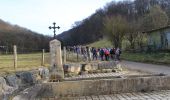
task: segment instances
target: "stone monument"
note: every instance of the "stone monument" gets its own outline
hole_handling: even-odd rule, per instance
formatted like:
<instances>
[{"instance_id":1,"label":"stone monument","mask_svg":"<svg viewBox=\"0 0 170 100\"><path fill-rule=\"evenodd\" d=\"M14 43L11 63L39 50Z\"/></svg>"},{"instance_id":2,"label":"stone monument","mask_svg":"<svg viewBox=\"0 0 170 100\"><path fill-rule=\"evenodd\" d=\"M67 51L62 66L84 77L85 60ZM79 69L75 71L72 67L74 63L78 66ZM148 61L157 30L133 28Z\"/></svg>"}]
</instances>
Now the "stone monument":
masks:
<instances>
[{"instance_id":1,"label":"stone monument","mask_svg":"<svg viewBox=\"0 0 170 100\"><path fill-rule=\"evenodd\" d=\"M51 61L51 65L50 70L52 79L57 80L63 79L64 78L64 74L62 62L62 56L61 49L61 45L60 41L59 41L55 39L51 41L50 42L50 51Z\"/></svg>"}]
</instances>

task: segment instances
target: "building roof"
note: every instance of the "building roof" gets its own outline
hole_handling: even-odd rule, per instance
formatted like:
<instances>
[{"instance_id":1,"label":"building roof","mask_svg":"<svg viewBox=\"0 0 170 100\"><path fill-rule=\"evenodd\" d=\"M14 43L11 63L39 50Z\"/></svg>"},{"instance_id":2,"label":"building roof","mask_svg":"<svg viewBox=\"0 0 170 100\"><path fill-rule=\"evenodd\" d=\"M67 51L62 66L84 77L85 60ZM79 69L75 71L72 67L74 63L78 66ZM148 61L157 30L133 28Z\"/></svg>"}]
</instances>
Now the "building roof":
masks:
<instances>
[{"instance_id":1,"label":"building roof","mask_svg":"<svg viewBox=\"0 0 170 100\"><path fill-rule=\"evenodd\" d=\"M149 33L162 30L169 28L170 28L170 25L167 26L155 29L154 29L147 31L141 33Z\"/></svg>"}]
</instances>

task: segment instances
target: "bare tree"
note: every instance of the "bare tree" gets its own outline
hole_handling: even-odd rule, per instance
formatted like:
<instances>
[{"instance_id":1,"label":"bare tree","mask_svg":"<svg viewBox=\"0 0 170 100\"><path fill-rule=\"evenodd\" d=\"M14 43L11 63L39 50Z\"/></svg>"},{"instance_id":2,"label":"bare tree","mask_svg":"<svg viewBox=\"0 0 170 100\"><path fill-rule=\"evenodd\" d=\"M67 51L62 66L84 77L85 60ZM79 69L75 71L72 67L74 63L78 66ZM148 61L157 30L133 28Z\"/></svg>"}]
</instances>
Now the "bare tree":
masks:
<instances>
[{"instance_id":1,"label":"bare tree","mask_svg":"<svg viewBox=\"0 0 170 100\"><path fill-rule=\"evenodd\" d=\"M106 17L104 21L104 32L109 38L113 43L115 47L120 47L120 49L122 45L122 41L124 36L127 31L127 23L126 19L121 16L122 15L118 15L116 16Z\"/></svg>"}]
</instances>

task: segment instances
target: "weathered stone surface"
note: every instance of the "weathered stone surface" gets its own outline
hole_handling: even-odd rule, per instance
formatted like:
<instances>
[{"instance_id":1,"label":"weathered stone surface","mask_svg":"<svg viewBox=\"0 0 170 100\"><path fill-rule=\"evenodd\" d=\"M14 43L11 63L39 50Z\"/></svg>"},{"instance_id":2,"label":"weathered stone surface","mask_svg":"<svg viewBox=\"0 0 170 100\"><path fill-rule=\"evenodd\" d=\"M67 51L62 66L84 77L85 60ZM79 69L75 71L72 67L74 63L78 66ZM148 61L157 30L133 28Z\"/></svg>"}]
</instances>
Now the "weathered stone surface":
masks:
<instances>
[{"instance_id":1,"label":"weathered stone surface","mask_svg":"<svg viewBox=\"0 0 170 100\"><path fill-rule=\"evenodd\" d=\"M10 76L6 76L6 80L9 85L10 86L18 88L18 85L19 81L18 83L19 80L16 75L8 75Z\"/></svg>"},{"instance_id":2,"label":"weathered stone surface","mask_svg":"<svg viewBox=\"0 0 170 100\"><path fill-rule=\"evenodd\" d=\"M50 50L51 62L51 66L50 70L52 73L50 74L54 74L61 77L62 78L64 78L64 74L62 62L62 56L61 49L61 45L60 41L59 41L55 39L51 41L50 42Z\"/></svg>"},{"instance_id":3,"label":"weathered stone surface","mask_svg":"<svg viewBox=\"0 0 170 100\"><path fill-rule=\"evenodd\" d=\"M116 67L117 63L112 61L108 62L101 62L98 64L98 68L101 69L112 69Z\"/></svg>"},{"instance_id":4,"label":"weathered stone surface","mask_svg":"<svg viewBox=\"0 0 170 100\"><path fill-rule=\"evenodd\" d=\"M73 97L64 97L60 99L63 100L169 100L170 98L170 90L164 90L160 91L155 91L142 93L142 92L131 93L127 93L113 94L105 95L101 95L93 96L95 95L89 96L83 96L77 97L79 96ZM70 99L67 99L68 98Z\"/></svg>"},{"instance_id":5,"label":"weathered stone surface","mask_svg":"<svg viewBox=\"0 0 170 100\"><path fill-rule=\"evenodd\" d=\"M148 91L159 90L170 89L170 77L168 76L152 76L148 77L141 77L135 78L137 77L126 78L108 79L93 80L75 81L71 81L55 83L50 83L44 84L44 89L46 88L46 84L48 87L52 87L51 90L54 95L59 96L76 96L101 95L118 93L127 92L133 92Z\"/></svg>"},{"instance_id":6,"label":"weathered stone surface","mask_svg":"<svg viewBox=\"0 0 170 100\"><path fill-rule=\"evenodd\" d=\"M21 84L24 85L30 85L34 84L35 81L33 80L35 80L32 73L30 72L20 72L16 73L16 75L20 80L21 78Z\"/></svg>"},{"instance_id":7,"label":"weathered stone surface","mask_svg":"<svg viewBox=\"0 0 170 100\"><path fill-rule=\"evenodd\" d=\"M46 68L43 67L38 69L39 71L39 75L40 75L42 79L48 79L49 77L49 72L48 68Z\"/></svg>"},{"instance_id":8,"label":"weathered stone surface","mask_svg":"<svg viewBox=\"0 0 170 100\"><path fill-rule=\"evenodd\" d=\"M31 71L29 72L17 72L16 74L8 75L5 77L0 77L0 100L10 100L11 96L13 96L13 94L15 94L23 89L27 86L33 85L36 81L34 78L35 78L34 75L38 74L38 71Z\"/></svg>"},{"instance_id":9,"label":"weathered stone surface","mask_svg":"<svg viewBox=\"0 0 170 100\"><path fill-rule=\"evenodd\" d=\"M0 98L3 100L8 100L10 95L16 90L16 88L9 86L6 84L6 80L2 77L0 77Z\"/></svg>"},{"instance_id":10,"label":"weathered stone surface","mask_svg":"<svg viewBox=\"0 0 170 100\"><path fill-rule=\"evenodd\" d=\"M36 98L37 95L41 89L41 85L40 84L36 84L38 85L35 85L31 87L27 88L23 91L16 95L12 100L40 100ZM41 98L41 100L42 100L42 99Z\"/></svg>"},{"instance_id":11,"label":"weathered stone surface","mask_svg":"<svg viewBox=\"0 0 170 100\"><path fill-rule=\"evenodd\" d=\"M85 67L85 71L89 71L93 69L92 68L91 64L86 64Z\"/></svg>"},{"instance_id":12,"label":"weathered stone surface","mask_svg":"<svg viewBox=\"0 0 170 100\"><path fill-rule=\"evenodd\" d=\"M92 70L98 70L98 63L92 63L91 66L92 66Z\"/></svg>"},{"instance_id":13,"label":"weathered stone surface","mask_svg":"<svg viewBox=\"0 0 170 100\"><path fill-rule=\"evenodd\" d=\"M109 62L104 62L96 63L92 63L76 64L64 64L63 66L66 77L67 75L70 76L69 73L76 75L80 73L83 73L85 71L89 73L106 72L104 73L113 72L117 72L122 71L121 64L120 64L116 62L111 61Z\"/></svg>"},{"instance_id":14,"label":"weathered stone surface","mask_svg":"<svg viewBox=\"0 0 170 100\"><path fill-rule=\"evenodd\" d=\"M82 68L81 64L67 64L63 65L64 67L64 71L68 73L72 73L79 74L81 72Z\"/></svg>"}]
</instances>

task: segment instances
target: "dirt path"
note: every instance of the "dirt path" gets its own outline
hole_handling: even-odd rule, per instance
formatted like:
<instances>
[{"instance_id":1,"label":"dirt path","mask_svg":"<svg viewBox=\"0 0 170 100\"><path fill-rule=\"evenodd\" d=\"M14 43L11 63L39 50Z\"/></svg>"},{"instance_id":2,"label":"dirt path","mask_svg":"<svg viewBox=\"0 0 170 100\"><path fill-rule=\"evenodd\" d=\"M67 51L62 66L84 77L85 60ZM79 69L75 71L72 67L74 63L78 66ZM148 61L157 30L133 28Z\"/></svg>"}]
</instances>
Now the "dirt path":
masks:
<instances>
[{"instance_id":1,"label":"dirt path","mask_svg":"<svg viewBox=\"0 0 170 100\"><path fill-rule=\"evenodd\" d=\"M149 64L142 63L129 61L122 61L121 63L128 68L133 69L145 71L158 74L159 73L163 73L169 75L170 75L170 66L161 65Z\"/></svg>"}]
</instances>

